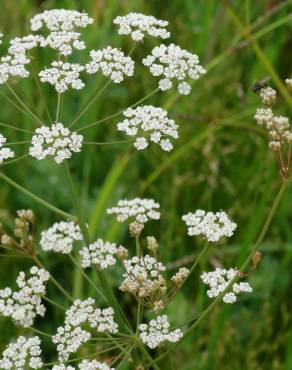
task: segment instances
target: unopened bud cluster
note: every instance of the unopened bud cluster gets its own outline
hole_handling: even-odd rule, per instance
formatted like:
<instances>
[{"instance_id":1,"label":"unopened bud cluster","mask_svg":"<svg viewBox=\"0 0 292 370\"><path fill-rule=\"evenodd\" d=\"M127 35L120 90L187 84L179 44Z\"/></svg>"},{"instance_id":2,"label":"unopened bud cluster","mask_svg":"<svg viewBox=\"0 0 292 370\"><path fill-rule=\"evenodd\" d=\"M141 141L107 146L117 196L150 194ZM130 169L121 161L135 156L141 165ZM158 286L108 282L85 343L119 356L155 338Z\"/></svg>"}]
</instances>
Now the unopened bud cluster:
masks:
<instances>
[{"instance_id":1,"label":"unopened bud cluster","mask_svg":"<svg viewBox=\"0 0 292 370\"><path fill-rule=\"evenodd\" d=\"M174 285L174 286L179 287L187 278L189 274L189 269L183 267L179 269L179 270L176 274L171 277L171 280Z\"/></svg>"},{"instance_id":2,"label":"unopened bud cluster","mask_svg":"<svg viewBox=\"0 0 292 370\"><path fill-rule=\"evenodd\" d=\"M269 148L276 152L280 152L285 144L285 143L290 144L292 143L292 132L291 125L289 121L288 117L275 115L272 108L276 100L276 91L270 87L265 87L260 90L259 95L264 106L263 108L258 108L254 117L256 121L259 125L264 127L267 131L269 136Z\"/></svg>"},{"instance_id":3,"label":"unopened bud cluster","mask_svg":"<svg viewBox=\"0 0 292 370\"><path fill-rule=\"evenodd\" d=\"M14 221L14 226L13 235L9 235L9 233L5 232L3 225L1 225L0 230L1 244L25 253L29 255L34 255L34 226L35 218L34 214L32 210L17 210L17 216Z\"/></svg>"}]
</instances>

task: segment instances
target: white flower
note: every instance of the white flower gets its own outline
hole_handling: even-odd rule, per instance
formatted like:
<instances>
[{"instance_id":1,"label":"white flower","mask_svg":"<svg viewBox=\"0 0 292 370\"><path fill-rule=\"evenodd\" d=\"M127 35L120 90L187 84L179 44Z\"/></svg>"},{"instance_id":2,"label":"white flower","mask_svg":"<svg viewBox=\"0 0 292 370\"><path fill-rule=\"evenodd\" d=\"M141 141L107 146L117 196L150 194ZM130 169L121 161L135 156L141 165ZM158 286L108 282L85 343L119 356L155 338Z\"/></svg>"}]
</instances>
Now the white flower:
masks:
<instances>
[{"instance_id":1,"label":"white flower","mask_svg":"<svg viewBox=\"0 0 292 370\"><path fill-rule=\"evenodd\" d=\"M54 365L52 369L53 370L75 370L75 368L69 365L68 366L63 364L57 364L59 365Z\"/></svg>"},{"instance_id":2,"label":"white flower","mask_svg":"<svg viewBox=\"0 0 292 370\"><path fill-rule=\"evenodd\" d=\"M126 272L123 275L124 279L122 283L119 288L121 290L142 298L153 297L157 291L161 288L165 286L165 281L161 273L166 270L165 266L160 262L158 262L155 258L148 255L144 255L146 256L140 258L136 256L131 259L123 261Z\"/></svg>"},{"instance_id":3,"label":"white flower","mask_svg":"<svg viewBox=\"0 0 292 370\"><path fill-rule=\"evenodd\" d=\"M163 150L170 151L173 147L168 137L176 139L178 138L178 127L173 120L168 118L167 112L161 108L145 105L147 106L139 106L135 109L129 108L122 113L126 118L117 124L117 129L120 131L124 131L127 135L136 137L134 145L138 150L144 150L149 144L149 142L157 143Z\"/></svg>"},{"instance_id":4,"label":"white flower","mask_svg":"<svg viewBox=\"0 0 292 370\"><path fill-rule=\"evenodd\" d=\"M289 78L285 79L285 84L286 84L288 88L292 89L292 78L288 79Z\"/></svg>"},{"instance_id":5,"label":"white flower","mask_svg":"<svg viewBox=\"0 0 292 370\"><path fill-rule=\"evenodd\" d=\"M46 310L41 301L41 296L46 294L45 284L48 280L50 276L47 270L39 269L35 266L30 269L31 278L26 279L25 272L20 272L17 278L16 282L19 289L14 292L9 288L6 288L0 291L0 312L3 316L10 317L18 325L25 327L29 327L33 325L34 320L37 315L44 316Z\"/></svg>"},{"instance_id":6,"label":"white flower","mask_svg":"<svg viewBox=\"0 0 292 370\"><path fill-rule=\"evenodd\" d=\"M91 361L85 360L83 360L79 366L79 369L82 370L115 370L114 368L110 368L107 364L99 362L96 360Z\"/></svg>"},{"instance_id":7,"label":"white flower","mask_svg":"<svg viewBox=\"0 0 292 370\"><path fill-rule=\"evenodd\" d=\"M40 358L41 352L40 346L41 342L38 336L36 336L29 338L21 336L14 341L7 345L2 355L3 357L0 361L0 369L7 369L24 370L28 368L33 369L39 369L43 367L43 363L41 357Z\"/></svg>"},{"instance_id":8,"label":"white flower","mask_svg":"<svg viewBox=\"0 0 292 370\"><path fill-rule=\"evenodd\" d=\"M274 115L274 114L271 108L258 108L254 117L257 122L260 126L264 126L268 132L270 141L269 142L269 148L275 151L279 151L282 145L286 140L290 144L292 141L292 132L290 124L288 117ZM269 100L269 97L265 98Z\"/></svg>"},{"instance_id":9,"label":"white flower","mask_svg":"<svg viewBox=\"0 0 292 370\"><path fill-rule=\"evenodd\" d=\"M143 137L139 137L135 140L134 147L138 150L143 150L147 148L149 144L147 140L145 140L147 139Z\"/></svg>"},{"instance_id":10,"label":"white flower","mask_svg":"<svg viewBox=\"0 0 292 370\"><path fill-rule=\"evenodd\" d=\"M153 76L160 76L162 77L159 82L159 88L164 91L170 89L172 86L172 80L178 81L178 93L185 95L189 94L191 87L186 81L189 79L198 80L201 75L206 73L206 70L200 65L198 56L187 51L173 44L167 46L162 44L159 46L154 48L151 53L142 61L145 66L149 67L150 71Z\"/></svg>"},{"instance_id":11,"label":"white flower","mask_svg":"<svg viewBox=\"0 0 292 370\"><path fill-rule=\"evenodd\" d=\"M79 252L82 257L82 262L81 262L83 269L92 266L97 266L102 270L107 268L110 266L115 265L116 261L114 256L117 252L116 244L108 242L103 241L102 239L98 239L97 241L87 247L85 247Z\"/></svg>"},{"instance_id":12,"label":"white flower","mask_svg":"<svg viewBox=\"0 0 292 370\"><path fill-rule=\"evenodd\" d=\"M41 41L41 36L35 35L28 35L23 37L17 37L11 40L9 45L8 54L0 58L0 84L4 84L11 78L25 78L29 76L29 72L25 67L30 63L31 59L28 54L29 51L38 46Z\"/></svg>"},{"instance_id":13,"label":"white flower","mask_svg":"<svg viewBox=\"0 0 292 370\"><path fill-rule=\"evenodd\" d=\"M259 94L263 104L266 105L270 106L274 104L276 100L277 96L277 94L275 90L270 87L265 87L260 90Z\"/></svg>"},{"instance_id":14,"label":"white flower","mask_svg":"<svg viewBox=\"0 0 292 370\"><path fill-rule=\"evenodd\" d=\"M233 233L237 226L236 223L232 222L228 217L226 213L222 211L214 213L212 212L208 212L199 209L193 213L189 213L183 216L182 219L188 227L188 235L192 236L196 235L200 235L210 242L217 242L223 237L232 237Z\"/></svg>"},{"instance_id":15,"label":"white flower","mask_svg":"<svg viewBox=\"0 0 292 370\"><path fill-rule=\"evenodd\" d=\"M96 308L94 299L90 298L84 301L78 299L74 301L72 306L65 312L65 326L57 328L57 333L52 337L53 343L57 344L58 357L59 361L67 361L71 353L77 352L81 345L87 342L91 338L91 334L82 328L82 324L88 324L92 328L97 330L97 332L104 333L104 332L115 333L118 331L118 325L115 323L113 318L114 312L111 307L104 309Z\"/></svg>"},{"instance_id":16,"label":"white flower","mask_svg":"<svg viewBox=\"0 0 292 370\"><path fill-rule=\"evenodd\" d=\"M64 222L66 221L62 221L54 224L49 229L42 232L41 234L40 247L45 251L53 251L58 253L67 254L71 253L73 246L74 241L80 241L83 239L79 225L78 225L72 221Z\"/></svg>"},{"instance_id":17,"label":"white flower","mask_svg":"<svg viewBox=\"0 0 292 370\"><path fill-rule=\"evenodd\" d=\"M187 95L189 94L191 90L191 86L187 83L185 82L183 82L178 85L178 89L179 93L183 95Z\"/></svg>"},{"instance_id":18,"label":"white flower","mask_svg":"<svg viewBox=\"0 0 292 370\"><path fill-rule=\"evenodd\" d=\"M259 125L266 125L273 120L274 115L273 114L273 110L272 112L271 108L257 108L255 116L255 119Z\"/></svg>"},{"instance_id":19,"label":"white flower","mask_svg":"<svg viewBox=\"0 0 292 370\"><path fill-rule=\"evenodd\" d=\"M152 349L156 348L162 343L166 341L172 342L176 342L180 340L183 336L183 332L179 329L173 331L169 331L170 326L167 315L163 315L161 316L157 316L157 318L150 321L149 324L140 324L139 328L140 330L140 337L143 343Z\"/></svg>"},{"instance_id":20,"label":"white flower","mask_svg":"<svg viewBox=\"0 0 292 370\"><path fill-rule=\"evenodd\" d=\"M63 93L69 89L70 87L74 89L79 90L85 86L83 82L80 78L80 74L84 69L83 65L78 64L59 61L55 61L51 63L51 68L47 68L39 72L40 82L47 82L55 87L56 91L59 93Z\"/></svg>"},{"instance_id":21,"label":"white flower","mask_svg":"<svg viewBox=\"0 0 292 370\"><path fill-rule=\"evenodd\" d=\"M98 72L100 69L104 76L109 77L113 82L118 83L122 82L124 80L124 76L133 76L134 72L134 63L132 59L128 57L119 49L109 46L101 50L91 50L90 55L92 60L85 66L87 73L92 74Z\"/></svg>"},{"instance_id":22,"label":"white flower","mask_svg":"<svg viewBox=\"0 0 292 370\"><path fill-rule=\"evenodd\" d=\"M134 41L142 41L146 35L154 37L158 37L163 39L170 38L170 33L166 29L168 22L163 20L159 20L152 16L144 15L140 13L130 13L125 16L119 16L114 19L113 23L119 25L118 33L121 35L130 35Z\"/></svg>"},{"instance_id":23,"label":"white flower","mask_svg":"<svg viewBox=\"0 0 292 370\"><path fill-rule=\"evenodd\" d=\"M13 151L9 148L3 147L7 140L1 133L0 136L0 164L2 164L6 159L13 158L15 155Z\"/></svg>"},{"instance_id":24,"label":"white flower","mask_svg":"<svg viewBox=\"0 0 292 370\"><path fill-rule=\"evenodd\" d=\"M211 272L205 272L201 275L201 279L204 283L208 285L210 289L207 290L207 294L210 298L214 298L221 294L227 287L232 280L234 279L238 272L237 269L232 268L228 270L219 268L217 268ZM230 287L232 291L225 294L222 299L224 303L233 303L237 300L236 295L241 293L248 292L252 292L251 286L247 283L240 282L239 284L235 283Z\"/></svg>"},{"instance_id":25,"label":"white flower","mask_svg":"<svg viewBox=\"0 0 292 370\"><path fill-rule=\"evenodd\" d=\"M160 212L156 210L161 206L153 200L145 198L146 199L135 198L131 200L126 199L124 200L120 200L115 207L107 209L107 214L113 214L117 215L117 221L123 222L129 219L133 219L139 223L143 224L150 220L158 220L160 217Z\"/></svg>"},{"instance_id":26,"label":"white flower","mask_svg":"<svg viewBox=\"0 0 292 370\"><path fill-rule=\"evenodd\" d=\"M48 47L57 50L61 55L68 56L73 52L73 49L81 50L85 48L85 43L80 40L81 33L76 31L82 28L84 28L93 23L93 19L88 16L85 12L80 13L79 11L60 9L54 9L50 10L47 10L40 14L38 14L31 19L31 28L34 32L45 28L50 32L47 36L42 38L40 45L42 47Z\"/></svg>"},{"instance_id":27,"label":"white flower","mask_svg":"<svg viewBox=\"0 0 292 370\"><path fill-rule=\"evenodd\" d=\"M75 352L80 348L82 344L86 343L91 337L91 334L80 327L76 327L74 328L66 324L65 327L59 327L56 334L52 338L53 344L57 344L58 360L61 361L67 361L71 353Z\"/></svg>"},{"instance_id":28,"label":"white flower","mask_svg":"<svg viewBox=\"0 0 292 370\"><path fill-rule=\"evenodd\" d=\"M49 157L53 157L56 163L62 163L66 159L71 158L73 152L80 152L82 147L83 136L71 131L67 128L61 123L54 123L51 127L45 126L40 127L35 130L35 134L32 138L31 143L32 144L29 150L29 154L33 157L39 160L42 160L49 156Z\"/></svg>"},{"instance_id":29,"label":"white flower","mask_svg":"<svg viewBox=\"0 0 292 370\"><path fill-rule=\"evenodd\" d=\"M3 35L4 34L0 32L0 46L2 43Z\"/></svg>"},{"instance_id":30,"label":"white flower","mask_svg":"<svg viewBox=\"0 0 292 370\"><path fill-rule=\"evenodd\" d=\"M89 360L83 360L78 366L79 370L116 370L113 368L111 368L105 363L98 362L97 360L87 361ZM69 366L62 364L58 364L60 365L56 365L51 369L54 370L75 370L75 368L69 365Z\"/></svg>"},{"instance_id":31,"label":"white flower","mask_svg":"<svg viewBox=\"0 0 292 370\"><path fill-rule=\"evenodd\" d=\"M172 83L170 79L168 78L164 78L160 80L159 81L159 88L161 91L165 91L171 89L172 87Z\"/></svg>"}]
</instances>

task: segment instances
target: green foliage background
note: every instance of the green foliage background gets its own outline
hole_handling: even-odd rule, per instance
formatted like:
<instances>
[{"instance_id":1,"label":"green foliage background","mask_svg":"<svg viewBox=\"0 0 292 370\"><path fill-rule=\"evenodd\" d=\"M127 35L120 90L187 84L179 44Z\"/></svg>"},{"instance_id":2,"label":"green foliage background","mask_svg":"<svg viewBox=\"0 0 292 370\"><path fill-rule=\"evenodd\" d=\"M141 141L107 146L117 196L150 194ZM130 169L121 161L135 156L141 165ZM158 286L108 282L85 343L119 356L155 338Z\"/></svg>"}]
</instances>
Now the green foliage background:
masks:
<instances>
[{"instance_id":1,"label":"green foliage background","mask_svg":"<svg viewBox=\"0 0 292 370\"><path fill-rule=\"evenodd\" d=\"M160 242L160 258L172 268L190 261L199 253L201 246L195 239L186 236L186 230L181 220L181 215L198 208L210 210L226 210L239 225L235 235L228 243L214 247L168 310L172 323L177 324L206 307L210 302L199 279L200 272L222 263L226 266L239 265L244 259L260 230L280 184L280 178L277 164L267 148L267 139L254 123L253 115L260 100L251 92L254 82L270 74L270 65L283 80L291 75L292 49L292 1L261 1L171 0L167 1L141 0L57 0L44 1L28 0L0 0L0 31L8 38L29 33L29 18L42 10L60 7L87 11L95 19L95 23L83 32L89 49L103 47L109 44L129 51L132 45L129 37L118 35L112 21L115 16L133 11L149 14L169 21L173 42L198 55L209 73L194 84L192 92L188 97L178 97L174 91L154 95L145 103L164 106L180 126L180 137L171 153L164 153L153 146L143 152L134 152L128 144L87 147L70 161L76 185L80 194L90 227L96 236L118 242L134 251L133 241L129 238L126 227L116 223L105 213L105 209L120 198L137 196L152 197L161 204L162 217L160 222L147 225L144 235L154 234ZM248 277L255 291L243 297L233 306L218 305L196 331L187 338L161 367L161 369L200 370L292 370L291 290L292 278L291 186L289 187L261 249L263 257L256 271ZM68 212L73 212L62 169L50 161L37 162L27 158L14 165L3 167L3 172L34 193ZM78 127L96 121L128 106L154 89L157 81L138 62L135 77L108 89L81 120ZM60 218L1 181L0 186L0 221L12 228L15 211L22 208L32 208L37 215L37 233ZM40 255L47 267L75 296L86 297L93 293L72 268L69 260L52 254ZM68 123L100 82L95 77L89 79L83 92L69 93L65 96L61 122ZM19 271L30 266L30 262L19 258L9 258L1 251L0 258L0 288L10 285ZM17 91L46 122L45 103L34 80L21 81ZM124 136L116 131L117 118L85 131L86 141L108 141L123 140ZM24 128L31 128L33 123L1 97L0 121ZM11 336L24 333L23 329L17 329L9 320L0 318L0 349L4 348ZM49 308L47 320L40 320L39 327L52 334L62 322L62 315ZM261 58L231 17L229 5L256 40L265 57ZM134 50L134 59L139 61L160 41L148 39ZM46 101L52 114L56 106L56 95L50 86L42 85ZM1 131L12 141L28 140L25 134L0 127ZM131 318L135 312L135 304L131 298L122 296L121 300ZM280 96L276 109L283 114L289 114L287 102ZM39 54L33 61L34 66L48 64L47 55ZM54 347L45 342L47 360L54 359ZM63 298L50 285L48 294L61 303ZM112 282L118 283L121 270L117 268L111 272ZM18 155L23 154L26 146L15 147ZM80 53L75 59L86 61L86 53ZM0 48L2 55L6 47L5 42Z\"/></svg>"}]
</instances>

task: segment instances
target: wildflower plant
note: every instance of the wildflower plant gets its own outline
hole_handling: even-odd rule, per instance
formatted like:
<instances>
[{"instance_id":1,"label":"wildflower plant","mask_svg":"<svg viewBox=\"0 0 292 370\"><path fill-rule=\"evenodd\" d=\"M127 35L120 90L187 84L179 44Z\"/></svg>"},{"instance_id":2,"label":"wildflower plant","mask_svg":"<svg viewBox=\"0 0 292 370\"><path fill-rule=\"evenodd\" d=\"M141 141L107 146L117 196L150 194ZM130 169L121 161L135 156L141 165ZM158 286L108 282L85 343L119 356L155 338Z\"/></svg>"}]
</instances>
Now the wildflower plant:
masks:
<instances>
[{"instance_id":1,"label":"wildflower plant","mask_svg":"<svg viewBox=\"0 0 292 370\"><path fill-rule=\"evenodd\" d=\"M120 35L129 36L134 45L129 54L115 46L107 46L101 49L86 50L86 41L82 39L82 29L91 25L94 21L87 13L56 8L33 16L30 23L32 34L10 40L7 52L0 60L0 84L7 88L15 100L14 106L30 119L33 126L24 132L30 135L29 148L17 159L5 136L0 132L0 166L6 166L27 156L33 161L50 161L63 168L75 213L74 215L58 208L28 191L0 171L0 178L63 218L38 233L34 213L30 210L18 210L13 232L0 224L1 247L30 259L33 264L29 271L20 271L16 279L17 288L5 287L0 289L0 314L22 327L25 334L12 339L4 350L0 359L0 367L4 369L49 368L53 370L109 370L120 369L129 361L136 369L140 367L159 369L159 362L187 335L192 332L217 302L234 303L242 293L252 293L252 288L247 281L240 281L253 255L264 236L283 192L282 187L259 238L242 266L228 268L218 267L213 271L201 271L201 281L208 286L207 296L214 301L198 316L194 315L183 322L172 322L167 314L167 308L193 272L202 256L218 247L234 234L237 227L224 210L214 212L198 209L181 216L186 225L188 236L205 243L190 267L181 266L171 275L166 261L160 259L160 245L154 236L146 234L145 224L157 222L163 217L163 211L154 199L142 198L122 199L107 209L108 218L129 225L130 245L122 246L93 235L71 175L70 164L76 154L87 149L86 130L114 117L116 129L133 138L133 147L138 150L148 149L151 143L167 153L172 150L179 135L179 125L163 107L141 104L156 93L171 89L173 84L181 96L191 93L191 82L200 79L206 72L197 55L169 42L168 22L151 16L135 13L116 17L113 21ZM148 68L153 76L159 78L158 86L152 92L129 107L106 118L82 126L80 119L111 84L126 83L135 73L134 48L140 46L146 37L152 37L160 43L139 63ZM274 90L267 88L259 93L265 107L257 111L256 120L268 130L271 148L282 158L285 144L289 145L287 162L281 164L282 173L286 180L291 174L291 131L288 118L274 115L271 107L277 98ZM18 95L13 86L22 79L31 78L37 75L38 83L52 85L56 99L55 119L50 123L43 117L38 117ZM43 264L40 252L48 254L50 259L63 254L95 292L95 297L74 297L47 270ZM73 90L83 90L89 78L93 79L97 73L107 81L94 94L76 116L69 123L62 119L62 107L64 96L69 97ZM60 322L55 323L55 333L48 333L37 327L46 320L47 306L59 311ZM35 72L34 49L50 49L53 60ZM120 294L128 294L127 300L135 301L136 311L130 316L119 300ZM44 340L49 340L55 348L55 360L46 363ZM65 305L50 299L46 285L54 286L63 297ZM117 292L112 285L111 268L120 272ZM78 62L78 56L81 52L88 57L86 62Z\"/></svg>"}]
</instances>

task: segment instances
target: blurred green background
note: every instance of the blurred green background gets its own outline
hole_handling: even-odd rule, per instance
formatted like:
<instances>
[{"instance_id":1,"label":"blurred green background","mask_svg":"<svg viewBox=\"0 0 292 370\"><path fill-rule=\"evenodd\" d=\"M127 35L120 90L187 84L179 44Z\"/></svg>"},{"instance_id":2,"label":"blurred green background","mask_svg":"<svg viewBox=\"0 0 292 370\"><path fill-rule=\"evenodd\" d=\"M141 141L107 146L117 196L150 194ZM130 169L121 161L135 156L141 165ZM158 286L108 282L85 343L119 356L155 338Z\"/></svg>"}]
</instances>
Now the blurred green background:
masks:
<instances>
[{"instance_id":1,"label":"blurred green background","mask_svg":"<svg viewBox=\"0 0 292 370\"><path fill-rule=\"evenodd\" d=\"M69 0L65 1L0 0L0 32L4 33L4 41L0 48L3 56L9 38L29 33L29 18L45 9L61 8L84 10L95 19L95 24L82 31L89 50L111 45L129 51L133 45L129 37L118 35L112 21L114 17L133 11L145 13L169 21L173 42L190 51L198 54L208 73L193 85L192 93L185 97L177 96L175 92L158 93L144 103L165 107L180 126L180 137L171 153L166 153L153 146L142 152L133 151L130 144L86 146L81 154L75 154L70 164L89 224L95 236L121 243L134 252L134 243L128 236L126 226L115 223L104 211L120 198L151 197L161 204L161 221L147 225L144 235L154 235L160 241L160 258L173 272L184 263L190 263L202 248L194 238L188 237L180 216L199 207L208 210L226 210L239 227L231 240L212 249L168 310L173 325L178 324L210 304L199 278L200 272L222 264L227 267L240 265L258 234L279 187L280 177L277 164L267 146L265 135L255 124L253 116L259 101L251 89L255 82L269 75L271 66L281 79L291 77L292 53L292 1L252 1L180 0L160 1ZM291 288L292 278L291 186L289 187L261 249L263 257L256 271L248 277L255 292L242 296L235 305L218 305L194 333L188 337L162 365L160 369L201 370L292 370ZM160 40L148 39L134 50L133 58L137 61L135 77L119 85L111 86L79 122L78 127L96 121L132 104L155 88L158 81L139 63ZM14 165L5 166L0 170L32 192L68 212L73 211L62 169L51 161L36 161L26 158ZM37 234L60 218L2 181L0 185L0 222L12 228L15 211L22 208L32 208L37 215ZM75 296L86 297L93 293L74 271L69 260L53 254L41 255L45 265ZM16 86L16 90L43 120L47 120L44 98L52 115L56 106L56 94L50 86L42 84L42 94L33 79L26 79ZM61 121L65 124L70 121L102 79L94 77L87 80L85 90L65 94ZM10 258L1 250L0 265L0 288L11 285L19 271L29 267L31 262L18 258ZM125 136L116 130L117 118L85 131L85 140L98 142L124 140ZM0 96L0 121L24 128L32 128L33 123ZM27 333L0 317L0 351L13 335ZM38 327L53 334L57 326L62 324L62 315L49 307L47 320L39 320ZM230 8L257 41L264 58L260 57L232 17ZM1 127L1 131L13 142L30 139L26 134ZM37 53L32 63L35 69L49 64L48 55ZM130 318L135 311L135 301L128 296L120 296ZM282 114L289 114L289 107L280 95L276 109ZM54 360L54 347L45 341L45 360ZM111 272L112 282L118 285L121 271L118 267ZM63 302L53 286L49 286L49 296ZM76 61L87 61L87 53L81 52L74 55ZM19 157L27 150L27 145L14 146Z\"/></svg>"}]
</instances>

